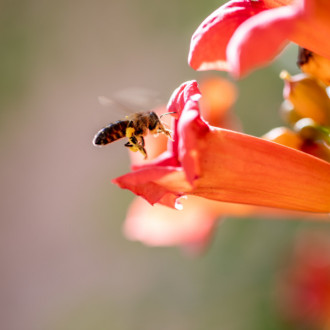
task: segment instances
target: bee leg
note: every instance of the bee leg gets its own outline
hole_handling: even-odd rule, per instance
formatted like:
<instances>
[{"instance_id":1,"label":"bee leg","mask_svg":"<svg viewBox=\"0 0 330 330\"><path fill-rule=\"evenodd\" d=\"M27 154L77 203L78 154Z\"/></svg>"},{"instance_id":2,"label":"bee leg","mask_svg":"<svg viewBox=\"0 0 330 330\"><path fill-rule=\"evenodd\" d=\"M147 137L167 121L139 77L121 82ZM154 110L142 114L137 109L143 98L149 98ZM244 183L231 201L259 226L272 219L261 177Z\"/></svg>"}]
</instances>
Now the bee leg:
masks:
<instances>
[{"instance_id":1,"label":"bee leg","mask_svg":"<svg viewBox=\"0 0 330 330\"><path fill-rule=\"evenodd\" d=\"M143 158L146 159L148 158L148 155L146 149L145 150L142 146L142 149L140 149L141 154L145 157Z\"/></svg>"},{"instance_id":2,"label":"bee leg","mask_svg":"<svg viewBox=\"0 0 330 330\"><path fill-rule=\"evenodd\" d=\"M173 139L171 135L173 132L168 128L166 124L162 123L161 124L159 128L158 132L161 133L165 134L169 139L173 141Z\"/></svg>"},{"instance_id":3,"label":"bee leg","mask_svg":"<svg viewBox=\"0 0 330 330\"><path fill-rule=\"evenodd\" d=\"M135 129L134 128L129 126L126 130L126 134L125 134L129 141L125 144L125 146L131 148L129 149L135 152L139 150L138 145L138 141L134 134L135 133Z\"/></svg>"},{"instance_id":4,"label":"bee leg","mask_svg":"<svg viewBox=\"0 0 330 330\"><path fill-rule=\"evenodd\" d=\"M165 123L161 122L159 122L157 126L152 130L150 130L150 133L156 136L161 133L165 134L169 139L173 141L173 139L171 135L173 132L169 129Z\"/></svg>"},{"instance_id":5,"label":"bee leg","mask_svg":"<svg viewBox=\"0 0 330 330\"><path fill-rule=\"evenodd\" d=\"M124 146L129 148L131 151L135 152L139 151L140 148L139 147L137 144L132 144L131 142L127 142Z\"/></svg>"},{"instance_id":6,"label":"bee leg","mask_svg":"<svg viewBox=\"0 0 330 330\"><path fill-rule=\"evenodd\" d=\"M139 135L137 136L136 137L136 141L137 141L135 145L142 154L144 157L145 160L147 157L147 153L144 147L145 147L145 141L143 137L144 136Z\"/></svg>"},{"instance_id":7,"label":"bee leg","mask_svg":"<svg viewBox=\"0 0 330 330\"><path fill-rule=\"evenodd\" d=\"M144 147L145 143L143 137L141 136L132 136L128 139L130 140L124 145L127 147L132 151L135 152L140 151L146 160L147 157L147 155L146 151Z\"/></svg>"},{"instance_id":8,"label":"bee leg","mask_svg":"<svg viewBox=\"0 0 330 330\"><path fill-rule=\"evenodd\" d=\"M141 152L144 157L144 159L147 159L147 153L145 149L142 145L137 144L133 145L129 143L126 143L125 146L129 148L131 151L136 152L138 151Z\"/></svg>"},{"instance_id":9,"label":"bee leg","mask_svg":"<svg viewBox=\"0 0 330 330\"><path fill-rule=\"evenodd\" d=\"M133 135L129 136L128 139L129 141L124 145L127 147L132 151L135 152L139 150L138 142L135 136Z\"/></svg>"},{"instance_id":10,"label":"bee leg","mask_svg":"<svg viewBox=\"0 0 330 330\"><path fill-rule=\"evenodd\" d=\"M140 143L143 148L145 145L145 141L143 137L144 136L140 136Z\"/></svg>"},{"instance_id":11,"label":"bee leg","mask_svg":"<svg viewBox=\"0 0 330 330\"><path fill-rule=\"evenodd\" d=\"M138 151L139 149L140 153L144 156L144 159L147 159L147 153L145 149L145 148L140 145Z\"/></svg>"}]
</instances>

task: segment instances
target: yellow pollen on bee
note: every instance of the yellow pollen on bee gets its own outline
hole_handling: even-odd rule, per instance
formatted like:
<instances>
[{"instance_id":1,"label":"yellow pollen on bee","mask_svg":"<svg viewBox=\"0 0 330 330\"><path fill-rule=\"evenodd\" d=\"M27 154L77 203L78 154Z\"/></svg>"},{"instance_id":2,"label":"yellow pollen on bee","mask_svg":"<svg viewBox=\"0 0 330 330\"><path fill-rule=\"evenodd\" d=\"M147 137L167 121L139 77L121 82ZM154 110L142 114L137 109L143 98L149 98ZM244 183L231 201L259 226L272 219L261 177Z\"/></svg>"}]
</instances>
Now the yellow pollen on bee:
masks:
<instances>
[{"instance_id":1,"label":"yellow pollen on bee","mask_svg":"<svg viewBox=\"0 0 330 330\"><path fill-rule=\"evenodd\" d=\"M140 151L139 150L139 148L135 146L131 146L133 147L129 147L130 150L134 152Z\"/></svg>"},{"instance_id":2,"label":"yellow pollen on bee","mask_svg":"<svg viewBox=\"0 0 330 330\"><path fill-rule=\"evenodd\" d=\"M131 138L134 134L135 130L133 127L128 127L126 130L126 136L127 138Z\"/></svg>"}]
</instances>

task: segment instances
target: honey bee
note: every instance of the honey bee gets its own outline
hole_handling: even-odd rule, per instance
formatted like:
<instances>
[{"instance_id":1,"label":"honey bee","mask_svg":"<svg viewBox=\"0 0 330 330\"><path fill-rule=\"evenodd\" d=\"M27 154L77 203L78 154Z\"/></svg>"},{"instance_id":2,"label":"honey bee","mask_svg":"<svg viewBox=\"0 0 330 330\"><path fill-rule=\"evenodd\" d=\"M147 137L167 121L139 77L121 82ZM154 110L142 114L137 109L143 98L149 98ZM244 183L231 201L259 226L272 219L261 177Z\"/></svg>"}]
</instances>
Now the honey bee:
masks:
<instances>
[{"instance_id":1,"label":"honey bee","mask_svg":"<svg viewBox=\"0 0 330 330\"><path fill-rule=\"evenodd\" d=\"M132 151L137 152L137 151L141 152L145 160L147 157L147 153L145 149L145 145L144 136L147 135L148 131L152 134L156 134L160 133L164 134L171 139L171 131L161 122L160 118L165 115L173 113L166 113L159 116L154 111L140 112L134 113L126 117L125 120L121 120L111 123L97 132L92 143L96 146L100 146L108 144L118 140L127 136L128 142L124 145Z\"/></svg>"}]
</instances>

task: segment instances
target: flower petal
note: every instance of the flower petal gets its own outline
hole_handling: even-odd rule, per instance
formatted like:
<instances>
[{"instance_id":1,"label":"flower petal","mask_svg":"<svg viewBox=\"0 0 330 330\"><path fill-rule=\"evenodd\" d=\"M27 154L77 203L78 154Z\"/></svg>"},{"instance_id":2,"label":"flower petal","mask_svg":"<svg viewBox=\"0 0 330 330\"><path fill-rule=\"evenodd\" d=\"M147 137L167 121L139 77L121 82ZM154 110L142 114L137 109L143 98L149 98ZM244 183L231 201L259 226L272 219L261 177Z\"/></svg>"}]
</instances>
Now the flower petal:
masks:
<instances>
[{"instance_id":1,"label":"flower petal","mask_svg":"<svg viewBox=\"0 0 330 330\"><path fill-rule=\"evenodd\" d=\"M200 99L201 95L197 85L197 81L187 81L179 86L172 94L168 103L167 108L169 112L174 112L178 114L175 117L178 119L180 117L183 110L186 104L189 100L197 102ZM178 131L177 127L178 123L178 120L175 120L173 128L174 132L172 137L174 141L170 141L168 144L168 149L171 154L176 158L178 157Z\"/></svg>"},{"instance_id":2,"label":"flower petal","mask_svg":"<svg viewBox=\"0 0 330 330\"><path fill-rule=\"evenodd\" d=\"M151 204L159 203L171 207L178 208L177 199L184 195L184 191L189 191L191 187L185 178L185 174L181 168L166 166L168 167L156 166L149 166L132 172L112 180L113 183L124 189L128 189L138 196L142 196L144 198Z\"/></svg>"},{"instance_id":3,"label":"flower petal","mask_svg":"<svg viewBox=\"0 0 330 330\"><path fill-rule=\"evenodd\" d=\"M199 149L201 171L204 175L195 181L193 190L189 193L203 197L216 200L239 203L245 203L255 205L313 212L330 212L330 164L302 152L248 135L222 129L213 129L205 138Z\"/></svg>"},{"instance_id":4,"label":"flower petal","mask_svg":"<svg viewBox=\"0 0 330 330\"><path fill-rule=\"evenodd\" d=\"M226 50L228 42L239 25L246 20L256 14L264 10L268 9L266 4L262 1L232 0L219 8L205 19L192 36L188 61L191 67L196 70L208 70L212 69L228 71L231 70L227 62Z\"/></svg>"},{"instance_id":5,"label":"flower petal","mask_svg":"<svg viewBox=\"0 0 330 330\"><path fill-rule=\"evenodd\" d=\"M169 112L176 112L178 117L180 116L188 101L193 101L197 102L200 99L201 95L198 86L197 82L195 80L191 80L184 83L179 86L172 94L168 103L167 108Z\"/></svg>"},{"instance_id":6,"label":"flower petal","mask_svg":"<svg viewBox=\"0 0 330 330\"><path fill-rule=\"evenodd\" d=\"M179 159L186 174L188 181L192 184L194 180L199 177L200 173L198 158L198 152L197 148L199 140L204 138L205 134L209 131L209 126L204 122L200 116L199 110L198 103L194 101L188 101L183 111L178 123L179 151Z\"/></svg>"},{"instance_id":7,"label":"flower petal","mask_svg":"<svg viewBox=\"0 0 330 330\"><path fill-rule=\"evenodd\" d=\"M299 12L297 8L293 6L286 6L265 11L256 15L239 26L235 32L228 45L227 50L227 57L233 74L238 77L243 76L256 67L267 64L277 56L287 43L296 24L299 18Z\"/></svg>"},{"instance_id":8,"label":"flower petal","mask_svg":"<svg viewBox=\"0 0 330 330\"><path fill-rule=\"evenodd\" d=\"M301 10L301 16L296 25L295 30L290 39L304 48L306 48L320 55L330 59L330 43L328 42L330 33L330 2L327 0L302 0L303 6Z\"/></svg>"}]
</instances>

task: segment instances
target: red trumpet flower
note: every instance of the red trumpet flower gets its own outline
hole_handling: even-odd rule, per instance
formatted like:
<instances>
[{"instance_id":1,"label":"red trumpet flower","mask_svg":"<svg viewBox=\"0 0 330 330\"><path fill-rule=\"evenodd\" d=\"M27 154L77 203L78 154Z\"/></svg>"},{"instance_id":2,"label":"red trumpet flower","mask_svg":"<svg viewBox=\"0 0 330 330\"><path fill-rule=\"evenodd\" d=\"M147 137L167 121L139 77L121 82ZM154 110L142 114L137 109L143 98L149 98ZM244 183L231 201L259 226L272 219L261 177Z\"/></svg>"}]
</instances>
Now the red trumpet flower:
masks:
<instances>
[{"instance_id":1,"label":"red trumpet flower","mask_svg":"<svg viewBox=\"0 0 330 330\"><path fill-rule=\"evenodd\" d=\"M177 112L174 124L174 141L169 141L167 150L154 160L144 165L135 166L131 172L112 181L121 187L127 189L144 198L151 204L159 203L171 207L177 206L179 198L186 195L193 195L213 200L303 211L326 213L330 212L330 164L324 161L299 151L268 141L241 133L214 127L205 122L200 114L199 101L201 95L195 81L190 81L181 85L173 94L168 105L168 112Z\"/></svg>"},{"instance_id":2,"label":"red trumpet flower","mask_svg":"<svg viewBox=\"0 0 330 330\"><path fill-rule=\"evenodd\" d=\"M289 41L296 43L301 46L330 59L330 45L327 41L330 34L330 2L326 0L232 0L219 8L204 20L192 36L189 58L189 63L195 70L207 70L212 69L229 71L238 76L242 76L255 67L265 65L275 58Z\"/></svg>"}]
</instances>

